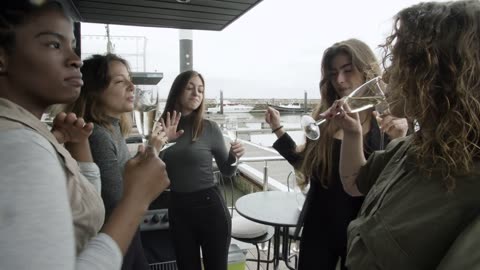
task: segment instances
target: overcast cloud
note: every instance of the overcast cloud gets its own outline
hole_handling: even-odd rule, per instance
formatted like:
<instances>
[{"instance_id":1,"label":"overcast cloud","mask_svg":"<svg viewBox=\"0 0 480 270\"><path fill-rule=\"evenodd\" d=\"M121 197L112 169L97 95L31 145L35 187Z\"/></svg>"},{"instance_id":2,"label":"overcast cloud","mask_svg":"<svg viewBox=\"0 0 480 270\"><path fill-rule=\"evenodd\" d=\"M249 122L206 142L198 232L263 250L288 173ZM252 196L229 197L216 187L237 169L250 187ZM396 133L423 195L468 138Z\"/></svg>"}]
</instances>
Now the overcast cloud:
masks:
<instances>
[{"instance_id":1,"label":"overcast cloud","mask_svg":"<svg viewBox=\"0 0 480 270\"><path fill-rule=\"evenodd\" d=\"M323 51L335 42L351 38L357 38L366 42L380 57L381 51L375 48L384 41L392 26L392 18L400 9L421 2L417 0L397 0L393 1L377 0L338 0L334 1L308 0L264 0L222 31L193 31L193 41L194 69L203 74L206 81L206 98L219 98L219 91L223 90L225 98L302 98L305 90L311 98L319 98L318 84L320 77L320 62ZM142 27L133 27L110 25L110 36L146 36L146 71L164 72L164 79L159 83L160 95L165 98L174 78L179 72L179 30L169 29ZM143 51L143 43L136 40L120 39L113 39L116 52L122 55L127 52L134 54ZM87 38L82 41L82 52L106 52L104 41ZM105 25L83 23L82 28L82 35L105 35ZM128 58L133 66L143 67L142 59Z\"/></svg>"}]
</instances>

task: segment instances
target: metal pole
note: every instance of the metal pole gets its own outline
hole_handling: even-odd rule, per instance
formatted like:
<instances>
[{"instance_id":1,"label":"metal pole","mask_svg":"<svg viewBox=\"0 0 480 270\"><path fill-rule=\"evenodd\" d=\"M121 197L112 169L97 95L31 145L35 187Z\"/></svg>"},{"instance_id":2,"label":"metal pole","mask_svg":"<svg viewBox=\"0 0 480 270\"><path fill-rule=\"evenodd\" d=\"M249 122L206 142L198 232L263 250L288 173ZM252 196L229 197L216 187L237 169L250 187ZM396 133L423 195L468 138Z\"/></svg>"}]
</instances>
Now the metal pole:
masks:
<instances>
[{"instance_id":1,"label":"metal pole","mask_svg":"<svg viewBox=\"0 0 480 270\"><path fill-rule=\"evenodd\" d=\"M146 53L147 43L147 39L148 38L144 37L144 43L143 58L143 70L145 73L146 69Z\"/></svg>"},{"instance_id":2,"label":"metal pole","mask_svg":"<svg viewBox=\"0 0 480 270\"><path fill-rule=\"evenodd\" d=\"M304 95L304 113L308 112L307 111L307 93L305 90Z\"/></svg>"},{"instance_id":3,"label":"metal pole","mask_svg":"<svg viewBox=\"0 0 480 270\"><path fill-rule=\"evenodd\" d=\"M105 28L106 28L107 44L107 53L113 53L114 49L114 47L111 41L110 36L110 31L109 24L106 24Z\"/></svg>"},{"instance_id":4,"label":"metal pole","mask_svg":"<svg viewBox=\"0 0 480 270\"><path fill-rule=\"evenodd\" d=\"M265 161L264 170L264 174L263 178L264 176L263 183L263 191L268 191L268 163L269 162Z\"/></svg>"},{"instance_id":5,"label":"metal pole","mask_svg":"<svg viewBox=\"0 0 480 270\"><path fill-rule=\"evenodd\" d=\"M220 114L222 114L222 116L224 112L223 109L223 92L224 91L220 90L220 105L219 103L220 109Z\"/></svg>"},{"instance_id":6,"label":"metal pole","mask_svg":"<svg viewBox=\"0 0 480 270\"><path fill-rule=\"evenodd\" d=\"M186 30L180 29L179 32L179 44L180 50L179 48L180 58L180 72L183 72L189 70L193 70L193 31L191 30Z\"/></svg>"}]
</instances>

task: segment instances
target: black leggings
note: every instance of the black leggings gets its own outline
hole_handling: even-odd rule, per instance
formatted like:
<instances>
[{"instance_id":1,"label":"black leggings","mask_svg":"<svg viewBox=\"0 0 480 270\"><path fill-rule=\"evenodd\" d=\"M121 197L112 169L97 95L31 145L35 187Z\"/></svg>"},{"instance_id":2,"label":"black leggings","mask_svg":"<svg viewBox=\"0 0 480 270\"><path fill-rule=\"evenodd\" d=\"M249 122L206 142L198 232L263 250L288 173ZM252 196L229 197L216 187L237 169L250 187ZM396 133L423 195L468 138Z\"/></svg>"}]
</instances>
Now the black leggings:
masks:
<instances>
[{"instance_id":1,"label":"black leggings","mask_svg":"<svg viewBox=\"0 0 480 270\"><path fill-rule=\"evenodd\" d=\"M204 190L188 193L171 192L171 205L169 209L170 225L176 255L177 265L179 270L201 270L200 249L201 247L205 270L226 270L231 236L231 218L223 198L220 193L217 187L212 187Z\"/></svg>"},{"instance_id":2,"label":"black leggings","mask_svg":"<svg viewBox=\"0 0 480 270\"><path fill-rule=\"evenodd\" d=\"M340 270L347 270L345 265L346 253L346 249L343 247L336 247L327 243L332 240L325 237L313 236L308 233L305 234L305 226L300 243L300 249L298 270L308 270L312 269L327 270L335 270L338 262L340 259ZM315 230L320 230L317 228L311 228Z\"/></svg>"}]
</instances>

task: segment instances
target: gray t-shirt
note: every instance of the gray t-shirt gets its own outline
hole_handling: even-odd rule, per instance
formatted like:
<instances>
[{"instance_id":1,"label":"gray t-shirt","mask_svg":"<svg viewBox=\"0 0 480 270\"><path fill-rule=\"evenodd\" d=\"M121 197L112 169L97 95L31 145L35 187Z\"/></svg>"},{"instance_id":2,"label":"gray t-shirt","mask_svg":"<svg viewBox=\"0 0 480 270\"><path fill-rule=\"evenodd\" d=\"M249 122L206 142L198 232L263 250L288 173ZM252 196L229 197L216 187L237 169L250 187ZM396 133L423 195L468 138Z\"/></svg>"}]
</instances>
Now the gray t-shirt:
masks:
<instances>
[{"instance_id":1,"label":"gray t-shirt","mask_svg":"<svg viewBox=\"0 0 480 270\"><path fill-rule=\"evenodd\" d=\"M219 127L215 122L205 119L203 131L196 142L192 142L192 116L181 117L179 125L179 129L184 129L185 133L177 139L175 145L161 153L160 156L166 164L166 168L171 182L171 190L178 192L192 192L212 187L215 185L213 176L212 161L214 157L218 167L222 173L227 176L233 175L237 166L230 166L235 160L234 154L229 154L221 131Z\"/></svg>"},{"instance_id":2,"label":"gray t-shirt","mask_svg":"<svg viewBox=\"0 0 480 270\"><path fill-rule=\"evenodd\" d=\"M39 134L26 128L0 132L0 240L0 269L16 269L83 270L98 269L109 270L120 269L122 261L122 254L117 244L107 235L102 233L91 239L82 252L75 258L75 239L70 206L66 188L67 176L61 160L51 144ZM90 176L98 175L98 169L94 172L95 165L91 163L94 167L84 164L81 168L88 168ZM96 182L95 178L89 181Z\"/></svg>"},{"instance_id":3,"label":"gray t-shirt","mask_svg":"<svg viewBox=\"0 0 480 270\"><path fill-rule=\"evenodd\" d=\"M112 131L100 125L94 125L94 129L92 134L89 139L91 150L94 161L100 169L101 179L101 193L105 208L106 217L110 216L113 210L122 196L123 192L123 172L126 162L131 158L124 138L121 133L118 119L111 118L112 127Z\"/></svg>"}]
</instances>

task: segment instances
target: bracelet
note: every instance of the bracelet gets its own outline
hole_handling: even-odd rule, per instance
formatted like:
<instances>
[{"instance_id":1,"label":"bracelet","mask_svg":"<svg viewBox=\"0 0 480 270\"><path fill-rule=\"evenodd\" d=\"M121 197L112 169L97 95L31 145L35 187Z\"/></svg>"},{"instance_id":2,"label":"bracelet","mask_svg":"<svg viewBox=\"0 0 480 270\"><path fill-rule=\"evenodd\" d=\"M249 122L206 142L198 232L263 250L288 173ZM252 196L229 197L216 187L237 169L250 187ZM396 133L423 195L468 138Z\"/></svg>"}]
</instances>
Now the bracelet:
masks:
<instances>
[{"instance_id":1,"label":"bracelet","mask_svg":"<svg viewBox=\"0 0 480 270\"><path fill-rule=\"evenodd\" d=\"M283 128L283 125L280 126L272 130L272 133L274 133L279 130Z\"/></svg>"}]
</instances>

